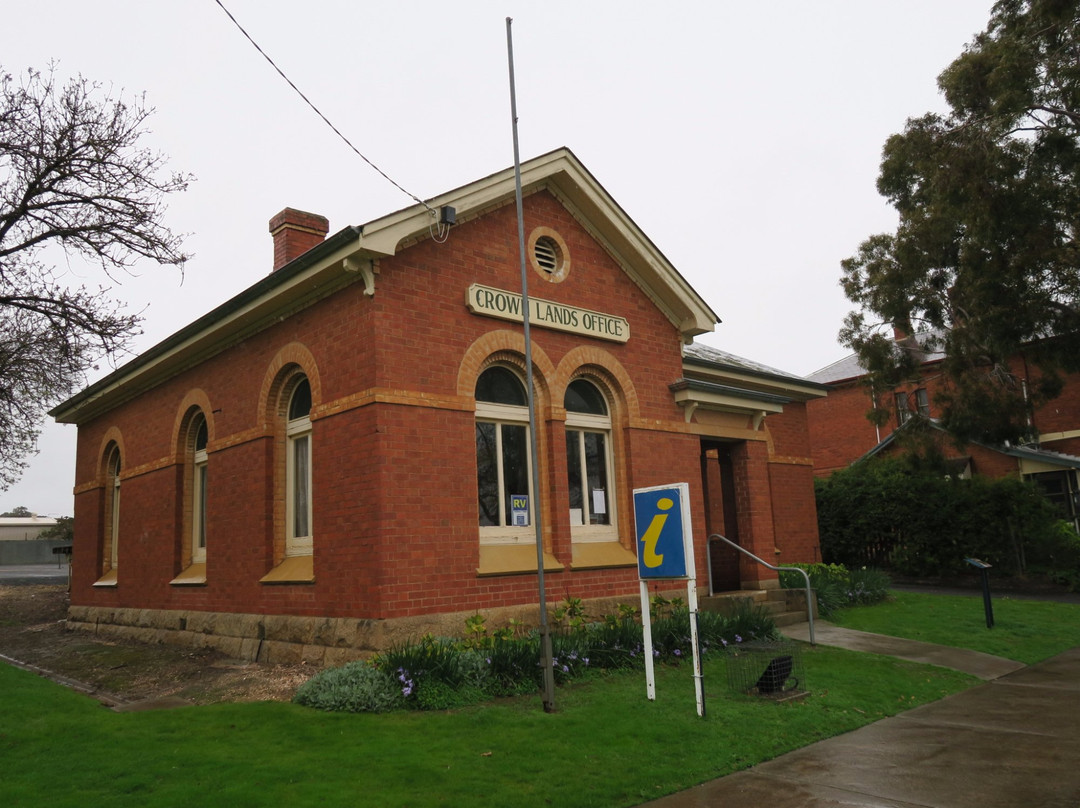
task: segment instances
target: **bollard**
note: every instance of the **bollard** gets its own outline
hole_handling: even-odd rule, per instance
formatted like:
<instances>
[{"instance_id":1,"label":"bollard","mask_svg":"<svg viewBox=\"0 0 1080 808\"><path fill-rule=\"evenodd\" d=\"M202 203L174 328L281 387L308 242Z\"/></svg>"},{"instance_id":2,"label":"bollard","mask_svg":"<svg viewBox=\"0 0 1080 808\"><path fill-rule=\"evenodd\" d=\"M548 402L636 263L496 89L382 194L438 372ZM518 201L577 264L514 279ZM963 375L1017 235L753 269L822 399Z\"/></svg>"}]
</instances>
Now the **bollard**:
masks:
<instances>
[{"instance_id":1,"label":"bollard","mask_svg":"<svg viewBox=\"0 0 1080 808\"><path fill-rule=\"evenodd\" d=\"M970 557L965 559L965 561L980 571L983 595L986 624L988 629L992 628L994 624L993 611L989 584L988 571L992 565L979 559Z\"/></svg>"}]
</instances>

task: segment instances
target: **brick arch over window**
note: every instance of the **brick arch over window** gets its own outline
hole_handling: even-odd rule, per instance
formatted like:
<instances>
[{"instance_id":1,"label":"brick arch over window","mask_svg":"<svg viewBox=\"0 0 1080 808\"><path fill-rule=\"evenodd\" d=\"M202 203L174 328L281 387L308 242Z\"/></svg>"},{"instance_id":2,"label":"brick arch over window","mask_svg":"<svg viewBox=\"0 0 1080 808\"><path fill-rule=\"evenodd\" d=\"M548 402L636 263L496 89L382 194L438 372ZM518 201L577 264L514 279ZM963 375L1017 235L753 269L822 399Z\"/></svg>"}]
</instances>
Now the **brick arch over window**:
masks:
<instances>
[{"instance_id":1,"label":"brick arch over window","mask_svg":"<svg viewBox=\"0 0 1080 808\"><path fill-rule=\"evenodd\" d=\"M267 477L270 499L273 504L270 571L261 581L265 583L290 583L309 582L313 580L313 565L310 553L302 557L290 557L288 533L288 440L287 431L289 406L293 394L303 380L309 383L311 395L311 418L315 420L322 398L320 378L316 361L310 351L300 343L291 343L281 349L269 364L260 395L260 422L265 434L273 440L271 473Z\"/></svg>"},{"instance_id":2,"label":"brick arch over window","mask_svg":"<svg viewBox=\"0 0 1080 808\"><path fill-rule=\"evenodd\" d=\"M557 394L555 398L558 407L562 407L563 396L570 382L578 378L584 378L595 382L608 393L610 402L616 410L612 413L612 423L625 423L639 417L639 401L635 386L626 370L616 358L607 352L592 346L581 346L570 351L560 362L551 384Z\"/></svg>"},{"instance_id":3,"label":"brick arch over window","mask_svg":"<svg viewBox=\"0 0 1080 808\"><path fill-rule=\"evenodd\" d=\"M457 384L457 395L472 398L475 394L476 382L482 372L493 364L502 363L514 366L525 374L525 343L523 335L509 331L501 330L489 332L475 341L466 351L460 363ZM534 382L539 406L551 406L550 380L555 376L555 367L544 351L534 344L532 352Z\"/></svg>"},{"instance_id":4,"label":"brick arch over window","mask_svg":"<svg viewBox=\"0 0 1080 808\"><path fill-rule=\"evenodd\" d=\"M112 587L117 585L118 576L120 535L119 528L120 502L120 485L127 460L119 428L111 427L103 437L98 460L98 477L100 481L100 498L99 502L100 516L96 546L96 573L98 577L94 585Z\"/></svg>"},{"instance_id":5,"label":"brick arch over window","mask_svg":"<svg viewBox=\"0 0 1080 808\"><path fill-rule=\"evenodd\" d=\"M555 385L559 415L568 422L573 414L568 415L564 408L566 392L571 383L578 380L587 381L600 391L610 408L609 424L606 429L593 427L592 431L604 433L609 444L611 472L609 504L614 497L614 518L606 528L600 523L572 525L575 563L583 566L624 563L631 559L630 531L625 527L633 524L629 478L626 460L629 454L624 427L639 416L639 402L636 389L626 370L616 358L603 350L592 346L579 346L568 353L559 364ZM607 545L586 544L591 540L620 542L623 552L609 550ZM578 425L565 427L568 438L574 432L580 434L585 427Z\"/></svg>"},{"instance_id":6,"label":"brick arch over window","mask_svg":"<svg viewBox=\"0 0 1080 808\"><path fill-rule=\"evenodd\" d=\"M128 464L128 457L122 434L118 427L113 426L108 429L102 439L99 445L95 484L99 487L104 487L109 475L108 463L111 444L116 446L121 454L122 468Z\"/></svg>"},{"instance_id":7,"label":"brick arch over window","mask_svg":"<svg viewBox=\"0 0 1080 808\"><path fill-rule=\"evenodd\" d=\"M321 383L317 364L313 355L303 344L294 342L284 346L270 362L263 383L259 401L259 421L268 432L273 432L275 421L284 416L292 390L292 382L298 374L303 374L311 385L313 415L322 401Z\"/></svg>"},{"instance_id":8,"label":"brick arch over window","mask_svg":"<svg viewBox=\"0 0 1080 808\"><path fill-rule=\"evenodd\" d=\"M208 445L214 439L215 431L212 406L204 390L195 387L187 393L178 407L173 430L176 496L181 506L180 517L177 521L174 545L174 569L181 574L170 582L175 585L202 584L206 582L205 570L208 528L206 519L209 475L209 461L204 447L201 453L196 446L200 424L205 424Z\"/></svg>"},{"instance_id":9,"label":"brick arch over window","mask_svg":"<svg viewBox=\"0 0 1080 808\"><path fill-rule=\"evenodd\" d=\"M172 434L174 442L173 452L176 463L184 463L194 438L194 434L189 434L192 421L196 416L201 415L205 418L207 426L208 440L212 442L215 438L215 429L212 414L213 410L208 397L203 389L197 388L188 392L178 407Z\"/></svg>"}]
</instances>

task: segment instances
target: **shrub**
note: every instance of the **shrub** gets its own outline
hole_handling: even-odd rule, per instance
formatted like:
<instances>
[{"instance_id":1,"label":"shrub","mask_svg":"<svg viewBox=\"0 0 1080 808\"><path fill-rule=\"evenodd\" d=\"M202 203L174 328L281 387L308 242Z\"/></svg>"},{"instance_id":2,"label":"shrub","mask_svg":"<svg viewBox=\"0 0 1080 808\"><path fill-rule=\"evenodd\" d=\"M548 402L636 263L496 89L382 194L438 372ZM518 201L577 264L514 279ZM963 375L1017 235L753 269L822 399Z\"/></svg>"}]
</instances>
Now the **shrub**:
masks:
<instances>
[{"instance_id":1,"label":"shrub","mask_svg":"<svg viewBox=\"0 0 1080 808\"><path fill-rule=\"evenodd\" d=\"M868 605L881 602L888 597L891 581L890 577L883 571L864 567L853 569L849 571L848 605Z\"/></svg>"},{"instance_id":2,"label":"shrub","mask_svg":"<svg viewBox=\"0 0 1080 808\"><path fill-rule=\"evenodd\" d=\"M533 693L543 685L543 671L540 664L540 638L536 631L520 637L517 630L488 633L480 616L467 620L467 637L461 641L428 636L397 646L368 663L357 663L321 672L298 691L295 702L320 709L347 711L374 711L403 708L438 710L467 706L488 697ZM598 622L586 622L579 601L567 601L568 607L561 617L562 627L552 632L552 667L556 683L561 684L595 670L639 667L644 665L643 632L629 607ZM698 616L699 642L704 655L751 639L769 639L777 636L774 624L763 610L745 604L731 617L701 612ZM692 656L689 612L682 599L654 601L657 616L652 625L654 655L661 661L677 662Z\"/></svg>"},{"instance_id":3,"label":"shrub","mask_svg":"<svg viewBox=\"0 0 1080 808\"><path fill-rule=\"evenodd\" d=\"M321 710L337 712L382 712L401 708L405 702L404 686L389 674L365 661L356 661L337 668L325 669L300 686L294 698L295 703Z\"/></svg>"},{"instance_id":4,"label":"shrub","mask_svg":"<svg viewBox=\"0 0 1080 808\"><path fill-rule=\"evenodd\" d=\"M809 576L810 584L816 595L819 615L827 617L839 608L854 605L865 605L880 602L887 597L891 581L887 574L878 570L863 568L850 570L841 564L816 563L791 565L805 570ZM781 570L779 574L781 585L786 588L805 589L805 579L798 572Z\"/></svg>"},{"instance_id":5,"label":"shrub","mask_svg":"<svg viewBox=\"0 0 1080 808\"><path fill-rule=\"evenodd\" d=\"M889 569L905 575L936 575L966 572L965 557L976 556L991 563L999 572L1024 574L1030 559L1047 555L1047 547L1061 548L1057 514L1052 504L1031 484L1015 478L993 479L982 477L960 479L946 475L940 467L912 458L874 458L815 481L822 554L826 561L844 564L853 569L865 566Z\"/></svg>"},{"instance_id":6,"label":"shrub","mask_svg":"<svg viewBox=\"0 0 1080 808\"><path fill-rule=\"evenodd\" d=\"M1029 552L1028 561L1031 569L1047 575L1051 580L1066 586L1072 591L1080 591L1080 538L1069 522L1059 521L1043 542Z\"/></svg>"}]
</instances>

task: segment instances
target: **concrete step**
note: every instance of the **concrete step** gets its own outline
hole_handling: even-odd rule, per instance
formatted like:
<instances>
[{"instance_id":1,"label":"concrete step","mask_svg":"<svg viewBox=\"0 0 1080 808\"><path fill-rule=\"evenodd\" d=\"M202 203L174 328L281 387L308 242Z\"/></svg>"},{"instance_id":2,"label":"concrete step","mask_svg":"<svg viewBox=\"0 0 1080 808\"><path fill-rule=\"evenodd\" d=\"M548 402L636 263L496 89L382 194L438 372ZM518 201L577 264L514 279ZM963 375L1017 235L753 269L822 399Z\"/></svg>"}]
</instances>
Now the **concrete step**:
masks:
<instances>
[{"instance_id":1,"label":"concrete step","mask_svg":"<svg viewBox=\"0 0 1080 808\"><path fill-rule=\"evenodd\" d=\"M807 611L798 612L794 611L785 611L777 614L773 615L773 622L777 627L793 625L807 622Z\"/></svg>"},{"instance_id":2,"label":"concrete step","mask_svg":"<svg viewBox=\"0 0 1080 808\"><path fill-rule=\"evenodd\" d=\"M768 590L740 590L717 593L699 600L699 610L732 615L741 603L747 603L766 612L777 626L806 622L807 616L804 589L770 589Z\"/></svg>"}]
</instances>

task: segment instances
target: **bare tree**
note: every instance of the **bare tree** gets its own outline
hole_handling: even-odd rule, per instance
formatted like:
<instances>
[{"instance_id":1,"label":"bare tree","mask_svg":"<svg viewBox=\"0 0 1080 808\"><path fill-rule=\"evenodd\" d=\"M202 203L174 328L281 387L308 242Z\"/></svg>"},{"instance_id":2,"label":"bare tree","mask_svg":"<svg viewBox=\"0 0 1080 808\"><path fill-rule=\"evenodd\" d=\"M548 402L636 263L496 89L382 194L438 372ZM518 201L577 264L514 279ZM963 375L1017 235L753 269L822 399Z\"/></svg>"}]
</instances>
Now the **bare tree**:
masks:
<instances>
[{"instance_id":1,"label":"bare tree","mask_svg":"<svg viewBox=\"0 0 1080 808\"><path fill-rule=\"evenodd\" d=\"M139 332L139 316L127 314L105 286L90 288L69 284L50 258L80 258L99 267L108 283L143 258L181 268L187 257L182 250L182 238L163 225L165 196L186 189L190 176L164 173L165 156L138 145L152 111L142 97L126 100L79 76L59 86L52 68L46 73L30 70L18 82L0 69L0 492L18 480L35 445L47 407L73 392L85 379L85 372L102 357L124 350Z\"/></svg>"}]
</instances>

